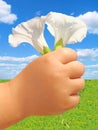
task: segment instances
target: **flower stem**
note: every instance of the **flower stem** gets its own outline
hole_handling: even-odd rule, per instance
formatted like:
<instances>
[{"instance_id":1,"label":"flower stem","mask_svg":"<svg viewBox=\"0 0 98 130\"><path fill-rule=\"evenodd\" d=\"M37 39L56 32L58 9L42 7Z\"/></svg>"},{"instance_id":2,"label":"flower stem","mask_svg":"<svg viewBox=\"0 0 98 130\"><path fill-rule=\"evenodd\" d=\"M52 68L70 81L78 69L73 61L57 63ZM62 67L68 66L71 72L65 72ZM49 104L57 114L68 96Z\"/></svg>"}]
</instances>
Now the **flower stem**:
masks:
<instances>
[{"instance_id":1,"label":"flower stem","mask_svg":"<svg viewBox=\"0 0 98 130\"><path fill-rule=\"evenodd\" d=\"M43 48L43 55L48 53L51 52L50 48L49 48L45 46Z\"/></svg>"},{"instance_id":2,"label":"flower stem","mask_svg":"<svg viewBox=\"0 0 98 130\"><path fill-rule=\"evenodd\" d=\"M61 39L55 44L54 49L55 50L56 50L60 48L64 47L62 39Z\"/></svg>"}]
</instances>

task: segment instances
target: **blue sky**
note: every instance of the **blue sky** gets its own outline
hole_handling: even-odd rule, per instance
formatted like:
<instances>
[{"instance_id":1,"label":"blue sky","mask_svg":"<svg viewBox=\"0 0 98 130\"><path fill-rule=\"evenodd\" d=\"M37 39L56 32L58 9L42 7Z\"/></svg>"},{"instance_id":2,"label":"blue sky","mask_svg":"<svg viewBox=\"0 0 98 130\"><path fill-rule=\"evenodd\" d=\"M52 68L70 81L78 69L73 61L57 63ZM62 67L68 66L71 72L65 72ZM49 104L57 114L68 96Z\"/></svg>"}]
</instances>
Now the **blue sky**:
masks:
<instances>
[{"instance_id":1,"label":"blue sky","mask_svg":"<svg viewBox=\"0 0 98 130\"><path fill-rule=\"evenodd\" d=\"M11 79L15 77L27 64L38 56L40 56L40 55L31 45L26 43L22 43L21 45L16 48L11 47L9 43L8 42L8 35L12 33L12 28L17 26L20 23L28 20L37 16L45 15L51 11L63 13L69 15L70 15L81 18L86 24L88 29L88 32L86 37L82 42L74 44L67 45L67 46L76 50L78 55L78 60L84 63L86 68L86 69L85 73L83 77L86 79L98 79L98 0L89 0L91 1L85 0L26 0L23 1L19 0L0 0L0 79ZM46 38L50 47L52 48L53 46L54 39L48 33L46 37Z\"/></svg>"}]
</instances>

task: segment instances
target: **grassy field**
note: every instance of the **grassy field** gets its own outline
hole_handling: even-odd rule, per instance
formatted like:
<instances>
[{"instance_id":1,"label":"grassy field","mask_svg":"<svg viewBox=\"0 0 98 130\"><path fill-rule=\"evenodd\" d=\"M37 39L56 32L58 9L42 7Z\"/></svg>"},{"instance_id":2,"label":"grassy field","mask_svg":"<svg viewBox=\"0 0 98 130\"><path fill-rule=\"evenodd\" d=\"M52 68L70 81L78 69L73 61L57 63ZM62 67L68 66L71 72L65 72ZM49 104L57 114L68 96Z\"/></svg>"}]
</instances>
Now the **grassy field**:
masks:
<instances>
[{"instance_id":1,"label":"grassy field","mask_svg":"<svg viewBox=\"0 0 98 130\"><path fill-rule=\"evenodd\" d=\"M7 130L98 130L98 80L87 80L85 89L81 92L81 100L79 105L74 109L64 113L64 114L56 116L42 117L30 117L25 119L19 123L11 127L6 129Z\"/></svg>"}]
</instances>

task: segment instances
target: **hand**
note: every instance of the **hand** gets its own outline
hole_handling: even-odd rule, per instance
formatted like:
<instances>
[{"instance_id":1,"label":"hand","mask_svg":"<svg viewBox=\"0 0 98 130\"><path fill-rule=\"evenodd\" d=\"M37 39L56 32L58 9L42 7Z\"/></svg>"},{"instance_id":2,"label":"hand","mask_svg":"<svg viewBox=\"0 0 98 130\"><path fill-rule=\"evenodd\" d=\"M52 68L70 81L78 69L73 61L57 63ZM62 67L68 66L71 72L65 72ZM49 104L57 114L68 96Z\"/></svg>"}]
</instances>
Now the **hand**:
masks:
<instances>
[{"instance_id":1,"label":"hand","mask_svg":"<svg viewBox=\"0 0 98 130\"><path fill-rule=\"evenodd\" d=\"M49 115L62 113L74 107L79 103L80 97L78 94L83 88L84 86L84 81L81 77L84 72L84 65L76 60L77 59L77 55L75 51L71 49L66 48L62 48L42 56L33 61L13 80L11 82L14 86L12 90L14 93L17 103L21 109L25 116L34 115Z\"/></svg>"}]
</instances>

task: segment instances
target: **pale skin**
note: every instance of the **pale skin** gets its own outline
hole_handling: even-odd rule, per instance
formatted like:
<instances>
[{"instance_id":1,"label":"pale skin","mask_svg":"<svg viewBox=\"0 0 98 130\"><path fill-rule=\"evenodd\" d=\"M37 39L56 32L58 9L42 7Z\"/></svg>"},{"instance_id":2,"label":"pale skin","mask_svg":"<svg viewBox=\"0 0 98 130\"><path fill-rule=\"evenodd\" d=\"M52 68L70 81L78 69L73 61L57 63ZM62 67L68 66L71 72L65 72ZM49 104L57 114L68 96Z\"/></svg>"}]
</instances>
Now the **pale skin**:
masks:
<instances>
[{"instance_id":1,"label":"pale skin","mask_svg":"<svg viewBox=\"0 0 98 130\"><path fill-rule=\"evenodd\" d=\"M85 83L83 79L80 77L83 75L84 71L84 65L76 60L77 60L77 55L75 51L71 49L66 48L62 48L50 53L41 56L32 62L19 74L12 80L6 83L1 83L0 86L0 130L2 130L16 123L29 116L37 115L35 116L44 115L51 115L60 114L75 107L76 107L80 100L80 97L78 93L83 89Z\"/></svg>"}]
</instances>

